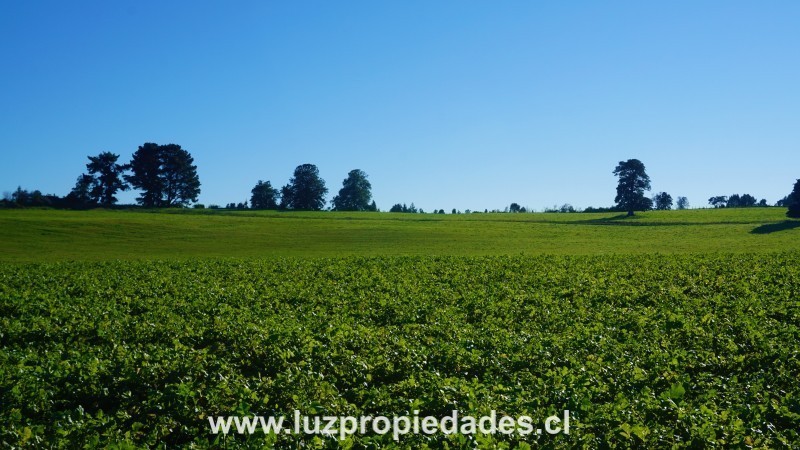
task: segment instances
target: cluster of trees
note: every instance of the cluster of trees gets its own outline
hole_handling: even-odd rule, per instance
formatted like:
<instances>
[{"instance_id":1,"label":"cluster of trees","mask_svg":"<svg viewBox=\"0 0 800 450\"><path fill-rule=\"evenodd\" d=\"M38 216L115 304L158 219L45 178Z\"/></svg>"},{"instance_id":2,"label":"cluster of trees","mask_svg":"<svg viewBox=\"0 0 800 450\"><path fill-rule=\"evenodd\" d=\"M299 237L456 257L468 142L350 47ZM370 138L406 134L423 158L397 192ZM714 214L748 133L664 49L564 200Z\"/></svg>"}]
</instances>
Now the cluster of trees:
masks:
<instances>
[{"instance_id":1,"label":"cluster of trees","mask_svg":"<svg viewBox=\"0 0 800 450\"><path fill-rule=\"evenodd\" d=\"M408 206L404 203L402 204L398 203L393 205L389 210L389 212L413 213L424 213L425 210L419 209L415 206L413 202ZM438 213L437 209L434 213Z\"/></svg>"},{"instance_id":2,"label":"cluster of trees","mask_svg":"<svg viewBox=\"0 0 800 450\"><path fill-rule=\"evenodd\" d=\"M159 145L155 143L146 143L137 149L129 163L123 164L118 163L119 155L109 152L104 152L96 156L88 156L90 162L86 164L87 172L79 176L73 189L67 197L69 204L85 207L99 206L110 207L117 203L116 193L133 188L142 192L137 198L137 203L146 207L162 207L183 206L196 201L200 191L200 184L193 158L190 153L176 144Z\"/></svg>"},{"instance_id":3,"label":"cluster of trees","mask_svg":"<svg viewBox=\"0 0 800 450\"><path fill-rule=\"evenodd\" d=\"M626 161L620 162L613 173L619 177L619 181L615 200L617 209L627 211L628 215L633 215L635 211L643 211L651 209L662 210L667 210L672 208L673 201L671 196L665 192L659 192L649 199L644 196L644 191L650 190L650 179L645 170L645 166L638 160L633 159ZM758 200L750 194L734 194L730 196L713 196L707 202L715 208L750 207L764 207L769 206L765 199ZM799 189L796 183L794 192L778 203L777 206L789 206L794 203L800 210L800 195L793 194ZM677 209L685 209L689 206L687 197L678 197L677 204Z\"/></svg>"},{"instance_id":4,"label":"cluster of trees","mask_svg":"<svg viewBox=\"0 0 800 450\"><path fill-rule=\"evenodd\" d=\"M729 196L714 196L708 199L708 204L716 208L755 207L765 207L769 206L765 198L759 201L753 196L749 194L744 194L742 195L736 194Z\"/></svg>"},{"instance_id":5,"label":"cluster of trees","mask_svg":"<svg viewBox=\"0 0 800 450\"><path fill-rule=\"evenodd\" d=\"M279 190L275 189L269 181L259 180L251 191L250 206L253 209L317 210L322 210L326 204L325 197L328 191L324 181L319 175L318 168L312 164L302 164L295 169L293 176L286 185ZM368 175L360 169L355 169L350 171L337 195L332 199L331 209L335 211L377 211L377 205L372 199L371 184L368 180Z\"/></svg>"},{"instance_id":6,"label":"cluster of trees","mask_svg":"<svg viewBox=\"0 0 800 450\"><path fill-rule=\"evenodd\" d=\"M13 193L5 193L3 198L0 202L0 206L16 206L49 207L64 208L68 207L64 198L53 194L43 194L40 190L28 191L19 186Z\"/></svg>"},{"instance_id":7,"label":"cluster of trees","mask_svg":"<svg viewBox=\"0 0 800 450\"><path fill-rule=\"evenodd\" d=\"M160 145L153 143L146 143L134 153L131 162L124 164L119 163L119 155L109 152L103 152L95 156L88 156L89 161L86 165L87 172L78 176L76 183L69 194L62 198L56 195L42 195L39 190L28 192L19 187L10 199L5 199L5 203L17 206L47 206L65 208L111 207L117 203L117 193L133 188L141 191L141 195L136 199L139 204L146 207L186 206L189 202L195 202L200 192L200 183L192 157L189 153L176 144Z\"/></svg>"},{"instance_id":8,"label":"cluster of trees","mask_svg":"<svg viewBox=\"0 0 800 450\"><path fill-rule=\"evenodd\" d=\"M571 213L578 212L578 210L568 203L565 203L560 206L555 205L551 208L545 208L543 212L550 213ZM593 207L588 207L591 208Z\"/></svg>"}]
</instances>

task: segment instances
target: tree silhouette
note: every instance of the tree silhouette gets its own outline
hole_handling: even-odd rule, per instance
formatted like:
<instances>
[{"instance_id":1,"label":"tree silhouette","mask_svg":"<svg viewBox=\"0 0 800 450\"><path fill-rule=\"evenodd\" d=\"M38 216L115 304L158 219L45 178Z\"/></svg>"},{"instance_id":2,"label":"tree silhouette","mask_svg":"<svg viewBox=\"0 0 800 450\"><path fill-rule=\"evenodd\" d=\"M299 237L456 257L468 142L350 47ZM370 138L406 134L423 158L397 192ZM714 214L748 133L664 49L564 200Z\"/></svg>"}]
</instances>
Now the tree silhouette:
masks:
<instances>
[{"instance_id":1,"label":"tree silhouette","mask_svg":"<svg viewBox=\"0 0 800 450\"><path fill-rule=\"evenodd\" d=\"M119 156L110 152L103 152L96 156L88 156L90 161L86 166L89 174L93 180L90 195L95 202L105 207L110 207L117 201L116 194L119 190L125 191L129 188L128 184L123 180L123 174L130 166L117 164Z\"/></svg>"},{"instance_id":2,"label":"tree silhouette","mask_svg":"<svg viewBox=\"0 0 800 450\"><path fill-rule=\"evenodd\" d=\"M91 175L85 174L81 174L77 179L76 183L72 190L66 197L66 202L69 207L78 208L84 208L94 204L91 194L92 186L94 185L95 179Z\"/></svg>"},{"instance_id":3,"label":"tree silhouette","mask_svg":"<svg viewBox=\"0 0 800 450\"><path fill-rule=\"evenodd\" d=\"M278 190L272 187L270 181L264 182L260 180L251 191L251 197L250 204L252 209L276 209L278 205L277 199L279 195Z\"/></svg>"},{"instance_id":4,"label":"tree silhouette","mask_svg":"<svg viewBox=\"0 0 800 450\"><path fill-rule=\"evenodd\" d=\"M176 144L160 145L153 143L146 143L134 153L130 166L133 174L126 176L127 181L134 187L142 191L142 195L136 199L142 206L155 207L184 206L190 202L196 201L200 191L200 184L193 158L188 152Z\"/></svg>"},{"instance_id":5,"label":"tree silhouette","mask_svg":"<svg viewBox=\"0 0 800 450\"><path fill-rule=\"evenodd\" d=\"M739 202L739 207L753 207L757 205L758 200L753 196L749 194L744 194L740 197Z\"/></svg>"},{"instance_id":6,"label":"tree silhouette","mask_svg":"<svg viewBox=\"0 0 800 450\"><path fill-rule=\"evenodd\" d=\"M791 218L800 218L800 179L798 179L794 185L792 193L788 196L787 200L787 204L788 208L786 215Z\"/></svg>"},{"instance_id":7,"label":"tree silhouette","mask_svg":"<svg viewBox=\"0 0 800 450\"><path fill-rule=\"evenodd\" d=\"M688 209L689 205L689 203L687 197L683 196L679 196L677 199L677 209L679 210L683 210Z\"/></svg>"},{"instance_id":8,"label":"tree silhouette","mask_svg":"<svg viewBox=\"0 0 800 450\"><path fill-rule=\"evenodd\" d=\"M630 159L626 161L620 161L618 165L612 173L620 178L619 179L615 201L619 209L627 211L627 216L633 216L635 210L647 210L652 206L652 202L644 196L644 191L650 190L650 178L646 173L644 164L637 159Z\"/></svg>"},{"instance_id":9,"label":"tree silhouette","mask_svg":"<svg viewBox=\"0 0 800 450\"><path fill-rule=\"evenodd\" d=\"M728 200L727 196L714 196L710 198L709 197L708 203L714 207L715 208L723 208L727 206Z\"/></svg>"},{"instance_id":10,"label":"tree silhouette","mask_svg":"<svg viewBox=\"0 0 800 450\"><path fill-rule=\"evenodd\" d=\"M303 210L321 210L325 204L324 196L327 194L328 190L325 186L325 182L319 176L319 172L316 166L312 164L304 164L297 167L294 172L294 176L290 179L289 183L282 188L282 193L281 206L286 209Z\"/></svg>"},{"instance_id":11,"label":"tree silhouette","mask_svg":"<svg viewBox=\"0 0 800 450\"><path fill-rule=\"evenodd\" d=\"M338 194L333 198L332 202L333 210L338 211L367 211L371 210L371 186L366 173L358 169L354 169L349 172L347 178L343 181L343 185Z\"/></svg>"},{"instance_id":12,"label":"tree silhouette","mask_svg":"<svg viewBox=\"0 0 800 450\"><path fill-rule=\"evenodd\" d=\"M654 207L657 210L671 210L673 202L672 197L668 193L664 192L659 192L653 197Z\"/></svg>"}]
</instances>

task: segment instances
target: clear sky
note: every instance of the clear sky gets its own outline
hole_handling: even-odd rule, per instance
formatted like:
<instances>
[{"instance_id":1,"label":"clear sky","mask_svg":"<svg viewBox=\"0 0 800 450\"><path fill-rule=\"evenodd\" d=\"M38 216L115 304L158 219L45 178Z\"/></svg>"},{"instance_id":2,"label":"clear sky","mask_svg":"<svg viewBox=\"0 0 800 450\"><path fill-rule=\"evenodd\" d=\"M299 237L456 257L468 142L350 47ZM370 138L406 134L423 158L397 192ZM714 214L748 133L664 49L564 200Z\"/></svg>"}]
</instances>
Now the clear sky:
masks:
<instances>
[{"instance_id":1,"label":"clear sky","mask_svg":"<svg viewBox=\"0 0 800 450\"><path fill-rule=\"evenodd\" d=\"M800 1L427 1L46 1L0 0L0 191L13 191L17 186L65 196L85 169L87 156L110 150L126 161L143 142L178 143L194 156L202 185L201 204L244 202L259 178L281 187L300 163L316 163L333 197L351 168L368 172L378 206L383 210L400 201L426 209L501 209L513 201L537 210L567 202L577 207L613 205L616 182L612 172L618 161L635 157L645 163L655 191L688 197L691 206L705 206L709 196L749 193L772 203L789 193L800 172ZM135 192L120 195L121 202L134 202Z\"/></svg>"}]
</instances>

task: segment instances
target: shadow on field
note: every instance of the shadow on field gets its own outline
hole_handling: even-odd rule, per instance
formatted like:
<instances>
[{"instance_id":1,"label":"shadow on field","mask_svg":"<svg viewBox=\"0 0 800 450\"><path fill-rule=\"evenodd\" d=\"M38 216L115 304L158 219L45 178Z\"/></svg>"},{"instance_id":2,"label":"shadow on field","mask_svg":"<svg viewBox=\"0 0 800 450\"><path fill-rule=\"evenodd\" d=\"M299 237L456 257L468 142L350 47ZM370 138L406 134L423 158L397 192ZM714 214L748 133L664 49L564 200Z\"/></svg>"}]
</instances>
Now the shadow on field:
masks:
<instances>
[{"instance_id":1,"label":"shadow on field","mask_svg":"<svg viewBox=\"0 0 800 450\"><path fill-rule=\"evenodd\" d=\"M789 230L800 227L800 221L792 220L783 220L785 221L770 224L766 224L759 226L755 228L750 232L753 234L768 234L781 231Z\"/></svg>"},{"instance_id":2,"label":"shadow on field","mask_svg":"<svg viewBox=\"0 0 800 450\"><path fill-rule=\"evenodd\" d=\"M693 223L683 222L679 223L671 222L658 222L646 219L641 216L629 216L624 213L615 216L584 220L558 222L565 224L592 225L603 225L626 226L664 226L687 225L699 225L702 223Z\"/></svg>"}]
</instances>

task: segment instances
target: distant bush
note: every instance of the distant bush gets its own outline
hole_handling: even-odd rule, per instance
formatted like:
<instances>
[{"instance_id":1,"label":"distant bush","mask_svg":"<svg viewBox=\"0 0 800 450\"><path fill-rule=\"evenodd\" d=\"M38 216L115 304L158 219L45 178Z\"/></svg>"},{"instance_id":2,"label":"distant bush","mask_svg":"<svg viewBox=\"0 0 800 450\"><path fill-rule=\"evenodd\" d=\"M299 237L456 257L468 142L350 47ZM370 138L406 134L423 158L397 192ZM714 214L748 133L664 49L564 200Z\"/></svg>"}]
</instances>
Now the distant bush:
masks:
<instances>
[{"instance_id":1,"label":"distant bush","mask_svg":"<svg viewBox=\"0 0 800 450\"><path fill-rule=\"evenodd\" d=\"M580 212L570 204L566 203L560 206L555 205L551 208L545 208L543 212L550 213L571 213Z\"/></svg>"}]
</instances>

